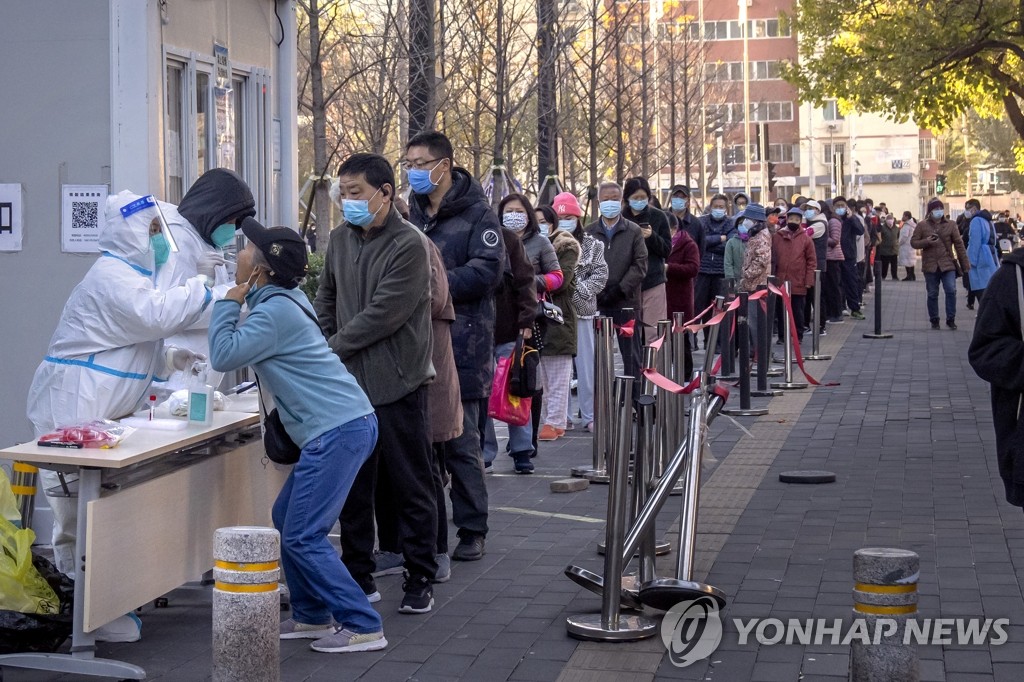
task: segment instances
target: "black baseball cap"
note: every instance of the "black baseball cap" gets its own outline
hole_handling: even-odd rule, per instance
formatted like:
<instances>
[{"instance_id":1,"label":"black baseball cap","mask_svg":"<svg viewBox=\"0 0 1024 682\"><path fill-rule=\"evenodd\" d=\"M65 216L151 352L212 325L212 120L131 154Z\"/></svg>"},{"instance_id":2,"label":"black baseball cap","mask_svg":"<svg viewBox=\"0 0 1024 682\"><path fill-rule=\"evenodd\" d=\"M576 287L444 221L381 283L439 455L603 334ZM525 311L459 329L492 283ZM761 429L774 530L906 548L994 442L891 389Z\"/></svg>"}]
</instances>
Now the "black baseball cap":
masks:
<instances>
[{"instance_id":1,"label":"black baseball cap","mask_svg":"<svg viewBox=\"0 0 1024 682\"><path fill-rule=\"evenodd\" d=\"M245 217L240 228L245 236L263 255L271 268L269 276L273 283L286 288L295 288L306 275L308 268L308 257L306 243L296 231L287 227L265 227L252 217Z\"/></svg>"}]
</instances>

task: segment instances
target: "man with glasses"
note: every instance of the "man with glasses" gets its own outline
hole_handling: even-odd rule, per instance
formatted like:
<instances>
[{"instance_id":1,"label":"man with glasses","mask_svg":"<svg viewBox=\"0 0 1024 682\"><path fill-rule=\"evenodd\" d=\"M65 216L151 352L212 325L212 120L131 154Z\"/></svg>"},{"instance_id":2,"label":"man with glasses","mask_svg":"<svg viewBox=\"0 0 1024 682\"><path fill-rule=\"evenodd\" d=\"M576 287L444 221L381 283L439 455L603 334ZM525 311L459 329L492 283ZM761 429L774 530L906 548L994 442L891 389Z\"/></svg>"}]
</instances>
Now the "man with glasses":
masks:
<instances>
[{"instance_id":1,"label":"man with glasses","mask_svg":"<svg viewBox=\"0 0 1024 682\"><path fill-rule=\"evenodd\" d=\"M446 136L436 131L425 131L413 137L407 145L404 164L412 191L410 198L410 221L422 229L441 252L447 272L456 318L451 330L453 347L459 378L464 416L463 434L447 443L443 449L446 465L452 477L451 495L454 523L458 526L459 544L451 555L453 560L474 561L483 557L487 532L488 504L481 447L481 423L486 414L493 373L493 343L495 320L494 292L501 278L505 256L500 224L479 183L465 170L454 165L452 145Z\"/></svg>"}]
</instances>

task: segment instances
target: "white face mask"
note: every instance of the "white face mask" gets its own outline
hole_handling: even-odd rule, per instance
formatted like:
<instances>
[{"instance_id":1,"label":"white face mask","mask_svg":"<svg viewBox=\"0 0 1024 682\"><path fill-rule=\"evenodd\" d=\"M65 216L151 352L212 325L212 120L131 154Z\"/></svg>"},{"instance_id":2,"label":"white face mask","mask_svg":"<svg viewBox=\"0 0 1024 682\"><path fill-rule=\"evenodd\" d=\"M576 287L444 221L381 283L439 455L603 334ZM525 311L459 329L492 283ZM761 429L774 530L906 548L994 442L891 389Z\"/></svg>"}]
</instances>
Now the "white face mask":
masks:
<instances>
[{"instance_id":1,"label":"white face mask","mask_svg":"<svg viewBox=\"0 0 1024 682\"><path fill-rule=\"evenodd\" d=\"M502 223L505 228L515 232L521 232L527 225L528 219L525 213L508 211L502 214Z\"/></svg>"}]
</instances>

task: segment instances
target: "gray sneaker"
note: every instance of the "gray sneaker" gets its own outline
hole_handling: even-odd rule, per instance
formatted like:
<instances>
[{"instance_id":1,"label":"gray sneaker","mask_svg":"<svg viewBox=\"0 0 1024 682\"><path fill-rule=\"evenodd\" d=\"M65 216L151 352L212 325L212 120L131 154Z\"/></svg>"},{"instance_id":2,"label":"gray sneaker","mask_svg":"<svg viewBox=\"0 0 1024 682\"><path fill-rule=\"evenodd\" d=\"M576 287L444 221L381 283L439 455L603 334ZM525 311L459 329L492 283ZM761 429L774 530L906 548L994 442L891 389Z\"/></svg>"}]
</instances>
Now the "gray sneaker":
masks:
<instances>
[{"instance_id":1,"label":"gray sneaker","mask_svg":"<svg viewBox=\"0 0 1024 682\"><path fill-rule=\"evenodd\" d=\"M359 634L350 631L339 626L329 635L316 640L309 646L315 651L327 653L341 653L382 650L386 647L387 643L382 630L371 633Z\"/></svg>"},{"instance_id":2,"label":"gray sneaker","mask_svg":"<svg viewBox=\"0 0 1024 682\"><path fill-rule=\"evenodd\" d=\"M298 622L291 618L280 623L280 639L284 640L301 639L319 639L328 636L333 635L335 631L335 626L329 622L325 624L307 624Z\"/></svg>"},{"instance_id":3,"label":"gray sneaker","mask_svg":"<svg viewBox=\"0 0 1024 682\"><path fill-rule=\"evenodd\" d=\"M432 582L437 583L443 583L448 581L451 576L451 559L447 553L442 553L435 556L438 568L434 578Z\"/></svg>"},{"instance_id":4,"label":"gray sneaker","mask_svg":"<svg viewBox=\"0 0 1024 682\"><path fill-rule=\"evenodd\" d=\"M388 575L402 574L404 571L404 557L402 554L390 552L374 552L375 569L372 575L378 577Z\"/></svg>"}]
</instances>

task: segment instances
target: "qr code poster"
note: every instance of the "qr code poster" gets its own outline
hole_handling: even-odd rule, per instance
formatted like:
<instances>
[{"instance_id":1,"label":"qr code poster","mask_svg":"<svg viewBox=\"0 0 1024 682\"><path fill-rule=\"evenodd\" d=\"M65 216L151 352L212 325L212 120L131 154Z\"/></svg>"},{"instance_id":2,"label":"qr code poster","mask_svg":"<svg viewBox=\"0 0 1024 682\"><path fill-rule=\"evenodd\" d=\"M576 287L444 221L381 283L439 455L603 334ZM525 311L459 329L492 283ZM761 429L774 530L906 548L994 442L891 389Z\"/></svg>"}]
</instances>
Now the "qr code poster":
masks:
<instances>
[{"instance_id":1,"label":"qr code poster","mask_svg":"<svg viewBox=\"0 0 1024 682\"><path fill-rule=\"evenodd\" d=\"M108 190L106 185L62 185L62 251L68 253L96 253L99 233L104 223L104 208Z\"/></svg>"},{"instance_id":2,"label":"qr code poster","mask_svg":"<svg viewBox=\"0 0 1024 682\"><path fill-rule=\"evenodd\" d=\"M7 252L22 251L23 221L22 217L23 209L23 201L22 186L18 184L0 184L0 251Z\"/></svg>"}]
</instances>

